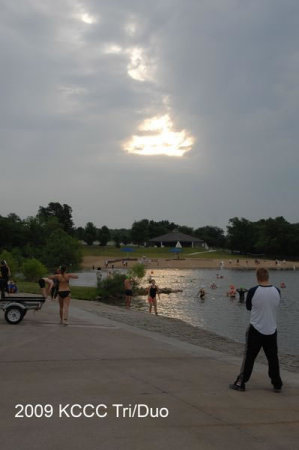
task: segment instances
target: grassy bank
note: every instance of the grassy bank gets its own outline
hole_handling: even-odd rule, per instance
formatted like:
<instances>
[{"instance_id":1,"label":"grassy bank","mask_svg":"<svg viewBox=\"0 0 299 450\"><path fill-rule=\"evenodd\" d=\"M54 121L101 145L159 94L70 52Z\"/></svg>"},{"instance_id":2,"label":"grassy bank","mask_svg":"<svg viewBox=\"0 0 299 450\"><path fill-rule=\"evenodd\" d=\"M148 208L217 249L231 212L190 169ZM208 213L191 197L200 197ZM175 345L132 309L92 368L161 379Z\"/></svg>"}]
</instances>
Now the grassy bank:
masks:
<instances>
[{"instance_id":1,"label":"grassy bank","mask_svg":"<svg viewBox=\"0 0 299 450\"><path fill-rule=\"evenodd\" d=\"M171 258L175 258L177 255L170 251L170 248L154 248L132 247L133 251L131 252L124 252L121 248L111 247L89 246L82 246L82 251L83 257L87 256L104 257L108 259L119 258L124 258L128 257L133 258L141 258L142 256L153 259L164 258L164 259ZM226 259L236 259L241 256L233 255L222 250L209 252L203 248L188 248L182 248L179 254L179 258L191 258Z\"/></svg>"},{"instance_id":2,"label":"grassy bank","mask_svg":"<svg viewBox=\"0 0 299 450\"><path fill-rule=\"evenodd\" d=\"M82 300L94 300L97 296L97 291L96 287L71 286L73 287L71 289L72 293L72 297L75 298ZM40 294L42 292L41 291L37 283L21 281L17 283L19 291L20 292L36 294Z\"/></svg>"}]
</instances>

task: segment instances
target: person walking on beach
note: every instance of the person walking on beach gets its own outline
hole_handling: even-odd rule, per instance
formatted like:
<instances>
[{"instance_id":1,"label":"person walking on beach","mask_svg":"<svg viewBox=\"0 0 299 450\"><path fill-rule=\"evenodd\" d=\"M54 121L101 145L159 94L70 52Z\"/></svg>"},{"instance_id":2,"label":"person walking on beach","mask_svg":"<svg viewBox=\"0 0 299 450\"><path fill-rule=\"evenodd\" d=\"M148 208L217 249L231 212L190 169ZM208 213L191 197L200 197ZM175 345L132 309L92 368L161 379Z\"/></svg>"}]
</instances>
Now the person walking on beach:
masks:
<instances>
[{"instance_id":1,"label":"person walking on beach","mask_svg":"<svg viewBox=\"0 0 299 450\"><path fill-rule=\"evenodd\" d=\"M127 277L124 281L125 299L125 304L127 309L129 309L131 304L131 300L133 295L132 288L133 280L131 277Z\"/></svg>"},{"instance_id":2,"label":"person walking on beach","mask_svg":"<svg viewBox=\"0 0 299 450\"><path fill-rule=\"evenodd\" d=\"M267 358L269 367L268 374L271 380L274 392L280 392L283 384L280 375L277 342L277 320L276 322L277 311L280 301L280 292L278 288L269 284L269 274L267 269L263 268L258 268L256 273L258 285L250 289L247 294L246 301L246 308L251 311L250 324L246 336L245 354L240 373L234 383L229 386L232 389L239 391L245 391L245 384L249 381L253 368L255 360L261 348L262 347Z\"/></svg>"},{"instance_id":3,"label":"person walking on beach","mask_svg":"<svg viewBox=\"0 0 299 450\"><path fill-rule=\"evenodd\" d=\"M158 315L157 308L157 294L159 298L160 301L159 287L156 284L155 280L153 280L152 278L150 286L148 288L148 293L149 311L151 314L152 310L152 306L154 306L154 310L156 315Z\"/></svg>"},{"instance_id":4,"label":"person walking on beach","mask_svg":"<svg viewBox=\"0 0 299 450\"><path fill-rule=\"evenodd\" d=\"M69 283L70 279L76 279L79 277L75 274L67 273L66 270L66 266L60 266L60 273L49 277L52 280L57 280L59 284L58 289L58 294L60 319L60 323L64 325L68 325L68 316L69 308L71 297L71 293Z\"/></svg>"}]
</instances>

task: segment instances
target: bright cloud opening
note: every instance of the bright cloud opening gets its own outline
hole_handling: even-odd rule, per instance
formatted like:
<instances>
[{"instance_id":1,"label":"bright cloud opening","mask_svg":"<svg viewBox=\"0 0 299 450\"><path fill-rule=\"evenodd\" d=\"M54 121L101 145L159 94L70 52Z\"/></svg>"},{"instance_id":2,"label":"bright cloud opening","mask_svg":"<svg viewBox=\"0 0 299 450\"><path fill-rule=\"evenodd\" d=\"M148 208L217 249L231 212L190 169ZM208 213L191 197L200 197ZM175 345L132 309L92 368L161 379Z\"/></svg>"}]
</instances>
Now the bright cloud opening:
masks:
<instances>
[{"instance_id":1,"label":"bright cloud opening","mask_svg":"<svg viewBox=\"0 0 299 450\"><path fill-rule=\"evenodd\" d=\"M153 78L152 67L142 48L134 48L127 51L130 56L130 61L127 67L128 75L135 80L143 82L146 81L152 81Z\"/></svg>"},{"instance_id":2,"label":"bright cloud opening","mask_svg":"<svg viewBox=\"0 0 299 450\"><path fill-rule=\"evenodd\" d=\"M104 53L107 54L121 54L123 51L122 47L116 44L109 44L104 47Z\"/></svg>"},{"instance_id":3,"label":"bright cloud opening","mask_svg":"<svg viewBox=\"0 0 299 450\"><path fill-rule=\"evenodd\" d=\"M178 157L182 157L186 152L190 151L194 142L194 138L192 136L188 136L186 130L176 131L173 130L173 123L168 114L161 116L157 116L144 120L138 128L140 132L138 135L133 135L131 139L124 146L124 150L130 153L141 155L162 155Z\"/></svg>"},{"instance_id":4,"label":"bright cloud opening","mask_svg":"<svg viewBox=\"0 0 299 450\"><path fill-rule=\"evenodd\" d=\"M130 36L134 36L136 32L136 30L137 28L135 23L127 23L125 26L125 30L128 35Z\"/></svg>"},{"instance_id":5,"label":"bright cloud opening","mask_svg":"<svg viewBox=\"0 0 299 450\"><path fill-rule=\"evenodd\" d=\"M83 14L82 13L80 17L83 22L87 24L93 24L95 22L95 18L94 18L88 14L86 13Z\"/></svg>"}]
</instances>

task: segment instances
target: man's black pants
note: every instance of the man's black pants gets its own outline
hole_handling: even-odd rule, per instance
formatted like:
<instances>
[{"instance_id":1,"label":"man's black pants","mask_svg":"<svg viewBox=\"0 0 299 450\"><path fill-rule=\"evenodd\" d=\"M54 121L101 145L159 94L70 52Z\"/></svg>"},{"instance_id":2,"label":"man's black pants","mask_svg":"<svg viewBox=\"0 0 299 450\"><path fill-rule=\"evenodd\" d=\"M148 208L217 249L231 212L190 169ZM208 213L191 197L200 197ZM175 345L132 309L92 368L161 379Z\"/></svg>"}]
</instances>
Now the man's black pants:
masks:
<instances>
[{"instance_id":1,"label":"man's black pants","mask_svg":"<svg viewBox=\"0 0 299 450\"><path fill-rule=\"evenodd\" d=\"M242 365L240 374L238 378L242 383L246 383L250 378L253 368L255 360L261 348L263 349L268 361L268 374L274 387L280 389L282 385L282 381L280 376L278 356L277 339L277 331L271 335L265 335L256 330L251 324L246 332L246 343L244 359Z\"/></svg>"}]
</instances>

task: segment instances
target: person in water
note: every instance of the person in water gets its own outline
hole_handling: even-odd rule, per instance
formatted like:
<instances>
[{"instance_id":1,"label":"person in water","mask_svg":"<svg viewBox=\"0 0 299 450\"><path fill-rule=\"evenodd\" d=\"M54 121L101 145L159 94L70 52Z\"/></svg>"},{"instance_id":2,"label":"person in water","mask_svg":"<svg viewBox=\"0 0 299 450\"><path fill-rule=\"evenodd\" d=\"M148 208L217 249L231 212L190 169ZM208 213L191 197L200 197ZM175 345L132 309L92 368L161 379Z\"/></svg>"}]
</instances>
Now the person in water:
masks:
<instances>
[{"instance_id":1,"label":"person in water","mask_svg":"<svg viewBox=\"0 0 299 450\"><path fill-rule=\"evenodd\" d=\"M131 300L133 295L133 289L132 291L133 285L133 280L132 278L128 276L124 281L125 300L125 304L127 309L129 309L131 304Z\"/></svg>"},{"instance_id":2,"label":"person in water","mask_svg":"<svg viewBox=\"0 0 299 450\"><path fill-rule=\"evenodd\" d=\"M79 277L75 274L67 273L66 270L66 266L60 266L60 273L49 277L52 280L57 280L59 284L58 287L58 293L60 320L60 324L68 325L68 318L69 308L71 297L71 293L69 283L70 279L76 279Z\"/></svg>"},{"instance_id":3,"label":"person in water","mask_svg":"<svg viewBox=\"0 0 299 450\"><path fill-rule=\"evenodd\" d=\"M204 299L206 295L205 289L204 288L200 288L200 289L197 295L201 298L199 299Z\"/></svg>"},{"instance_id":4,"label":"person in water","mask_svg":"<svg viewBox=\"0 0 299 450\"><path fill-rule=\"evenodd\" d=\"M152 308L154 305L154 310L156 315L158 315L157 308L157 294L160 300L159 288L156 284L155 280L152 279L151 282L150 286L148 288L148 294L149 310L150 314L152 312Z\"/></svg>"},{"instance_id":5,"label":"person in water","mask_svg":"<svg viewBox=\"0 0 299 450\"><path fill-rule=\"evenodd\" d=\"M238 292L239 296L239 302L242 303L244 302L245 298L245 293L249 291L248 290L242 287L239 287L241 288L235 290Z\"/></svg>"}]
</instances>

